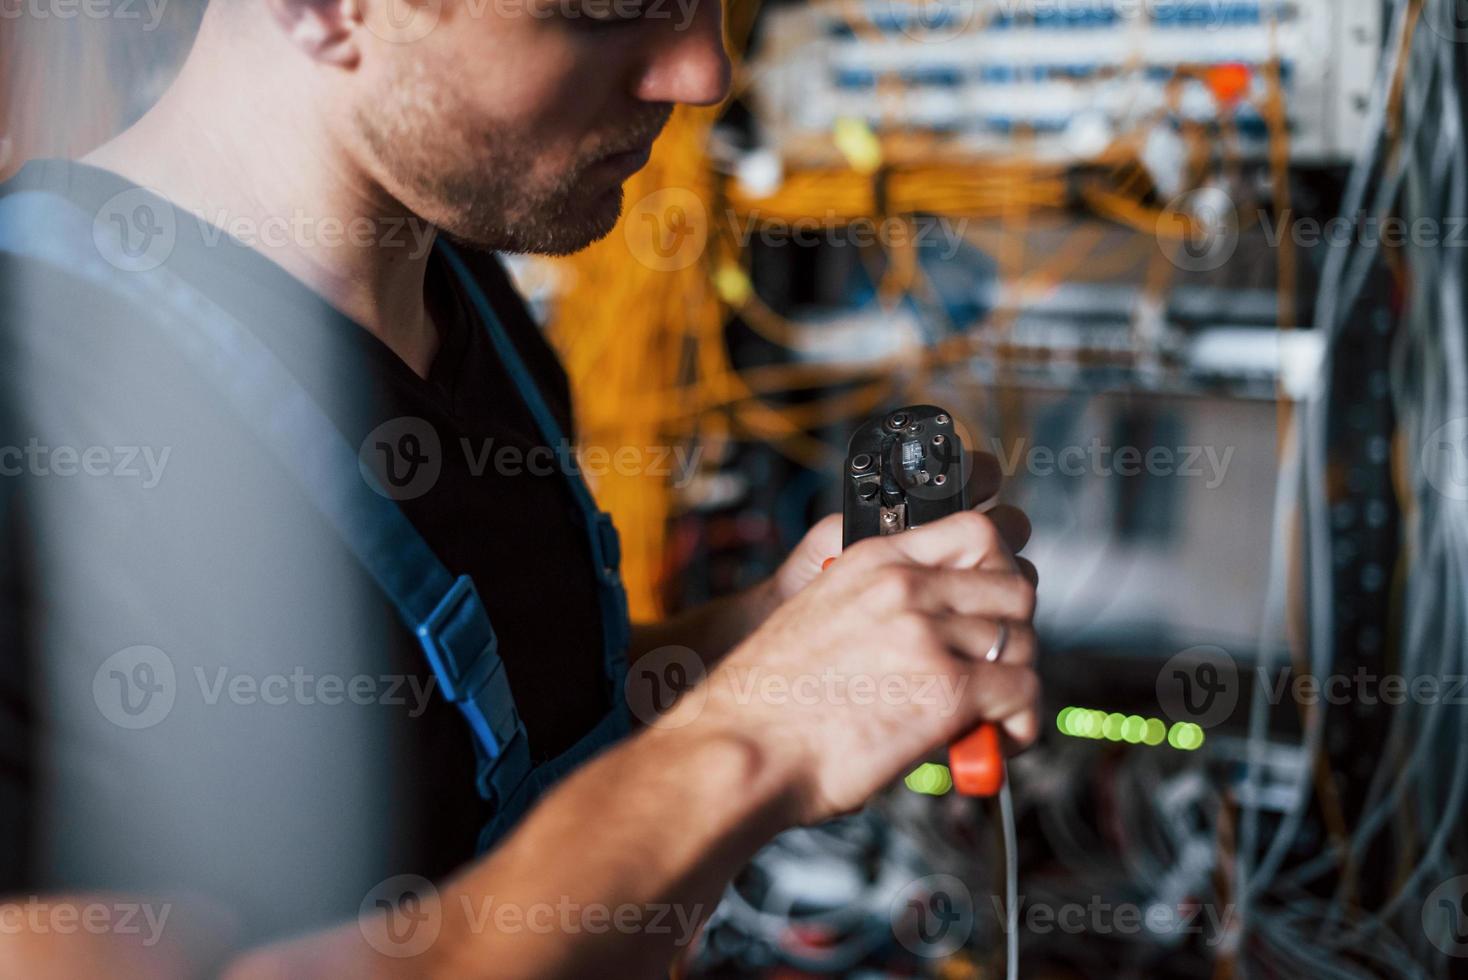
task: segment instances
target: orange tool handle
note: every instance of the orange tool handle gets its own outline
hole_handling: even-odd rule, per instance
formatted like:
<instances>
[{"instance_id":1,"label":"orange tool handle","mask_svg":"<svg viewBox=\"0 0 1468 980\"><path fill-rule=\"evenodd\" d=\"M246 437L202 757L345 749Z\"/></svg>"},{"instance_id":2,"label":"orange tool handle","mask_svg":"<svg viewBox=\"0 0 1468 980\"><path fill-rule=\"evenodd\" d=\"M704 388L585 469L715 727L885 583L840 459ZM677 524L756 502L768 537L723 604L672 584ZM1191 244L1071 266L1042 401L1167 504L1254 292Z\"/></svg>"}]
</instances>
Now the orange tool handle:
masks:
<instances>
[{"instance_id":1,"label":"orange tool handle","mask_svg":"<svg viewBox=\"0 0 1468 980\"><path fill-rule=\"evenodd\" d=\"M964 796L991 797L998 793L1004 781L1004 765L997 728L991 723L985 723L951 745L949 751L949 766L955 788ZM830 557L823 561L823 571L837 559Z\"/></svg>"},{"instance_id":2,"label":"orange tool handle","mask_svg":"<svg viewBox=\"0 0 1468 980\"><path fill-rule=\"evenodd\" d=\"M950 769L955 788L963 795L989 797L998 793L1004 781L1004 767L998 731L993 723L985 723L951 745L949 751Z\"/></svg>"}]
</instances>

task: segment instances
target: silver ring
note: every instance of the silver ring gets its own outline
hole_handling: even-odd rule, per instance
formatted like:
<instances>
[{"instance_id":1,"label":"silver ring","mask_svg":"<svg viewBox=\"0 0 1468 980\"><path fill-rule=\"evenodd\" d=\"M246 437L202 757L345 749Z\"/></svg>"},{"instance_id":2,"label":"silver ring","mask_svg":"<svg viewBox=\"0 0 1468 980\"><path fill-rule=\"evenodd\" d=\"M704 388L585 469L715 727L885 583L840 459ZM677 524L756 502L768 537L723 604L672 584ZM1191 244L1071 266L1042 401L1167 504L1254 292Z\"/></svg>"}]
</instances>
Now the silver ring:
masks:
<instances>
[{"instance_id":1,"label":"silver ring","mask_svg":"<svg viewBox=\"0 0 1468 980\"><path fill-rule=\"evenodd\" d=\"M997 662L1001 657L1009 637L1009 631L1006 623L1000 622L998 626L998 631L994 643L986 654L984 659L988 662Z\"/></svg>"}]
</instances>

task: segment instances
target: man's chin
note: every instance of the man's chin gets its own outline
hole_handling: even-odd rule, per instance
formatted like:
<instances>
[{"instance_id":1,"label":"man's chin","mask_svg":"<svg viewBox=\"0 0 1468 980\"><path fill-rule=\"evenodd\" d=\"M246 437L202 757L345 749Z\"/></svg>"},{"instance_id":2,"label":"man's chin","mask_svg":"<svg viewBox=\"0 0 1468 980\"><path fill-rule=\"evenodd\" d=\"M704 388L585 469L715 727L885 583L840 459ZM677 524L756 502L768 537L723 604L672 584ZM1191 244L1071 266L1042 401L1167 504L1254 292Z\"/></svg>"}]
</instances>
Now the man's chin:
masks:
<instances>
[{"instance_id":1,"label":"man's chin","mask_svg":"<svg viewBox=\"0 0 1468 980\"><path fill-rule=\"evenodd\" d=\"M624 193L622 186L617 184L598 194L593 200L555 209L554 215L534 215L510 224L491 227L444 227L440 230L453 242L479 249L508 253L560 257L574 254L605 238L615 229L623 209Z\"/></svg>"}]
</instances>

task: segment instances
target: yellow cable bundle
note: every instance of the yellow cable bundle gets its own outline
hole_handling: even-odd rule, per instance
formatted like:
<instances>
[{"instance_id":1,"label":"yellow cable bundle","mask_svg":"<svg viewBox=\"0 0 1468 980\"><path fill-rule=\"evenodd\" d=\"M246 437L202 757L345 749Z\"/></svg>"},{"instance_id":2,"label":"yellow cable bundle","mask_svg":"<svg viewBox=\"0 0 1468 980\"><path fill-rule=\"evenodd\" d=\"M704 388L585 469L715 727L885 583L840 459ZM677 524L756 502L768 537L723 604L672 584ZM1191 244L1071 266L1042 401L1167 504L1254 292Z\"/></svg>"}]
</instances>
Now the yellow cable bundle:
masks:
<instances>
[{"instance_id":1,"label":"yellow cable bundle","mask_svg":"<svg viewBox=\"0 0 1468 980\"><path fill-rule=\"evenodd\" d=\"M576 396L581 441L589 453L604 450L611 465L587 468L599 503L613 514L624 541L624 570L633 618L648 619L663 613L658 587L670 513L673 457L669 450L686 448L689 440L675 440L661 418L689 410L693 390L685 386L691 339L705 340L720 333L720 308L707 270L712 176L703 155L708 131L716 111L679 108L655 146L650 164L626 184L626 204L621 222L606 240L557 264L567 284L557 301L550 335L563 356ZM660 404L658 412L633 408Z\"/></svg>"}]
</instances>

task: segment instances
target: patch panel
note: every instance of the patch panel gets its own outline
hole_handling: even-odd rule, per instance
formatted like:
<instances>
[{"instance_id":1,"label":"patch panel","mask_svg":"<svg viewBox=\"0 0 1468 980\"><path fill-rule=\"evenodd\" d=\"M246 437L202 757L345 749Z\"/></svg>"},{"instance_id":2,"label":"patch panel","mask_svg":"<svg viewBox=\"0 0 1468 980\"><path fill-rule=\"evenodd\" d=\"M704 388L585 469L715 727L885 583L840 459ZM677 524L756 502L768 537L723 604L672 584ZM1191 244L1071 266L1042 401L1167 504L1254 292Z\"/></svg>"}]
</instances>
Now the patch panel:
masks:
<instances>
[{"instance_id":1,"label":"patch panel","mask_svg":"<svg viewBox=\"0 0 1468 980\"><path fill-rule=\"evenodd\" d=\"M1278 60L1295 163L1326 164L1347 160L1365 114L1367 89L1382 40L1380 10L1375 0L1238 0L950 0L925 6L894 0L853 0L780 8L769 12L763 42L752 64L755 103L766 141L795 159L835 156L828 137L838 118L864 119L875 131L948 134L960 152L999 156L1019 149L1046 160L1080 160L1093 151L1098 124L1115 138L1165 119L1214 125L1221 115L1233 114L1240 152L1247 158L1264 158L1270 134L1260 110L1270 92L1268 70ZM1080 125L1088 139L1076 139L1071 127Z\"/></svg>"},{"instance_id":2,"label":"patch panel","mask_svg":"<svg viewBox=\"0 0 1468 980\"><path fill-rule=\"evenodd\" d=\"M894 0L868 12L868 27L878 32L910 34L921 31L951 30L971 22L981 22L990 29L1031 28L1060 31L1111 28L1133 20L1146 20L1159 27L1206 28L1245 25L1257 26L1271 20L1287 23L1299 15L1298 4L1284 0L1270 3L1215 0L1187 0L1183 2L1150 2L1138 9L1138 3L1111 4L1104 0L1037 0L1031 10L1014 9L1010 4L953 3L940 6ZM827 24L828 33L836 37L851 37L868 31L838 19Z\"/></svg>"}]
</instances>

